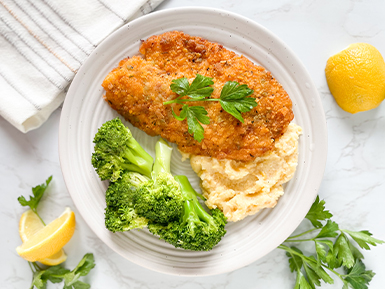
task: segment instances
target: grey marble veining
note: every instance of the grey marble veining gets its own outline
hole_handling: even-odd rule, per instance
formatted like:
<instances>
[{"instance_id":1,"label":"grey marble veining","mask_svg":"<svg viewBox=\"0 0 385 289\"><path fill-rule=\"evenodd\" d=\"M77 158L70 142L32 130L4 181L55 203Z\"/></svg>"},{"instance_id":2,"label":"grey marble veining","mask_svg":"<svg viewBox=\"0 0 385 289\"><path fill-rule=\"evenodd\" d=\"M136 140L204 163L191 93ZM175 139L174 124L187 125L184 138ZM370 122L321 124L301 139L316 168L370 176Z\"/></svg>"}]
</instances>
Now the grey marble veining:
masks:
<instances>
[{"instance_id":1,"label":"grey marble veining","mask_svg":"<svg viewBox=\"0 0 385 289\"><path fill-rule=\"evenodd\" d=\"M380 105L377 109L353 115L342 111L335 102L328 89L324 75L324 70L328 57L354 42L367 42L375 46L385 55L385 20L383 16L385 1L314 0L244 1L229 0L225 1L214 0L208 1L166 0L158 9L186 6L206 6L226 9L245 16L265 26L288 44L305 65L318 89L326 116L328 128L328 157L324 178L319 191L321 198L326 200L327 208L334 213L334 220L344 228L356 230L367 229L380 239L385 240L385 148L385 104ZM94 252L97 265L87 278L94 288L100 289L109 288L168 289L172 288L185 289L201 288L208 289L269 288L292 289L296 278L290 272L284 252L276 249L263 258L241 269L225 274L207 277L177 277L154 272L127 261L102 243L88 227L74 205L67 191L61 172L58 153L58 129L61 111L60 107L41 128L25 134L19 132L0 117L0 181L1 185L0 220L1 233L0 244L2 259L0 266L0 289L28 288L31 281L31 273L27 263L17 255L15 248L21 243L18 233L18 221L25 209L18 204L17 196L30 194L32 187L43 182L51 174L54 179L51 186L39 209L45 221L53 220L67 205L75 211L77 218L77 226L73 239L64 247L68 255L67 266L72 268L86 252ZM366 266L377 273L370 285L370 289L382 289L385 285L385 263L382 259L385 255L385 244L364 252ZM336 279L334 286L323 284L322 288L342 288L342 283ZM307 223L303 222L298 230L306 229ZM48 288L62 288L57 285L50 284Z\"/></svg>"}]
</instances>

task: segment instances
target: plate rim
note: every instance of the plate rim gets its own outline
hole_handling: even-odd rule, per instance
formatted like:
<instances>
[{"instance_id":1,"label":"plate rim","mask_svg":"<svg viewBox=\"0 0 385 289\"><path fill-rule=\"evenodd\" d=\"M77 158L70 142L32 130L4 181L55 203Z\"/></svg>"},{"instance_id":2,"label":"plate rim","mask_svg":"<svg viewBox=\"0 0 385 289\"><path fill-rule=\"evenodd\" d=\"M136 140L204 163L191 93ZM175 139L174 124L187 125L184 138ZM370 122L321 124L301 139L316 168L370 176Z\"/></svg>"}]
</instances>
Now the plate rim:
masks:
<instances>
[{"instance_id":1,"label":"plate rim","mask_svg":"<svg viewBox=\"0 0 385 289\"><path fill-rule=\"evenodd\" d=\"M243 21L247 21L250 25L254 25L272 37L274 41L285 47L285 48L307 76L310 83L310 87L315 93L315 101L322 113L323 118L321 130L323 131L324 150L318 158L318 165L322 167L322 173L318 180L317 184L315 185L316 189L313 193L314 198L310 203L309 207L316 197L322 180L326 165L327 157L327 130L326 121L320 97L310 75L300 59L297 56L283 41L272 32L260 24L246 17L227 10L206 7L192 6L187 7L173 8L156 11L129 22L115 31L103 40L94 50L80 68L78 72L75 76L68 90L66 98L64 102L60 118L59 129L59 155L60 163L64 179L69 193L75 205L87 224L103 243L120 255L131 262L151 270L171 275L186 276L210 276L225 273L239 269L251 263L244 264L240 264L226 271L202 274L191 274L175 273L162 270L158 270L144 264L136 262L122 255L118 247L108 243L98 234L90 223L91 216L85 216L79 208L75 201L71 187L68 172L64 169L67 165L64 157L63 138L65 137L66 119L69 116L71 100L68 96L73 94L73 91L76 91L76 86L81 84L81 78L89 63L104 48L103 43L119 35L125 29L131 25L139 23L156 17L160 17L174 13L187 12L192 14L204 12L207 13L223 13ZM301 218L297 218L292 232L296 229L306 214L307 210ZM272 249L267 251L252 262L254 262L271 252L276 246ZM289 233L286 238L291 234Z\"/></svg>"}]
</instances>

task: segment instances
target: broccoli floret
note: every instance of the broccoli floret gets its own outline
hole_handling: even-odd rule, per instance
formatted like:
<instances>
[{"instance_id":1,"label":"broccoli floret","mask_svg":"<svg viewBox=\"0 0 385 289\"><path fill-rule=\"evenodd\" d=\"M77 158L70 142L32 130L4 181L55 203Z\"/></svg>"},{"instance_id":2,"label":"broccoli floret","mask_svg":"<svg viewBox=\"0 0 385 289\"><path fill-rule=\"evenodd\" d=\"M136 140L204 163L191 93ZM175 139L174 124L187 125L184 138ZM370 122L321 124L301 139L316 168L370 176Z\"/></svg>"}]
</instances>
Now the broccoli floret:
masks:
<instances>
[{"instance_id":1,"label":"broccoli floret","mask_svg":"<svg viewBox=\"0 0 385 289\"><path fill-rule=\"evenodd\" d=\"M217 244L226 233L225 227L226 223L226 218L222 212L218 209L210 209L211 215L207 212L206 212L197 199L197 192L194 190L189 182L187 177L183 176L175 176L175 180L180 184L182 194L185 200L183 207L183 214L179 220L166 224L162 224L154 222L149 222L148 227L150 232L176 247L196 251L209 251Z\"/></svg>"},{"instance_id":2,"label":"broccoli floret","mask_svg":"<svg viewBox=\"0 0 385 289\"><path fill-rule=\"evenodd\" d=\"M101 180L109 180L113 182L119 179L124 170L129 171L138 172L151 178L151 172L153 163L153 159L139 144L133 137L129 129L123 124L118 117L103 124L95 135L94 140L95 147L92 156L92 164Z\"/></svg>"},{"instance_id":3,"label":"broccoli floret","mask_svg":"<svg viewBox=\"0 0 385 289\"><path fill-rule=\"evenodd\" d=\"M160 223L167 223L179 219L182 213L184 200L178 183L173 177L170 170L172 148L162 139L161 139L156 143L155 150L156 157L152 173L152 180L146 184L142 185L140 189L135 192L134 197L135 208L138 214L153 221Z\"/></svg>"},{"instance_id":4,"label":"broccoli floret","mask_svg":"<svg viewBox=\"0 0 385 289\"><path fill-rule=\"evenodd\" d=\"M145 218L138 215L134 207L133 198L133 193L141 186L149 181L149 178L135 172L126 172L115 182L111 182L106 192L106 204L107 206L105 210L105 225L107 229L113 232L120 231L125 231L142 228L146 226L149 221Z\"/></svg>"}]
</instances>

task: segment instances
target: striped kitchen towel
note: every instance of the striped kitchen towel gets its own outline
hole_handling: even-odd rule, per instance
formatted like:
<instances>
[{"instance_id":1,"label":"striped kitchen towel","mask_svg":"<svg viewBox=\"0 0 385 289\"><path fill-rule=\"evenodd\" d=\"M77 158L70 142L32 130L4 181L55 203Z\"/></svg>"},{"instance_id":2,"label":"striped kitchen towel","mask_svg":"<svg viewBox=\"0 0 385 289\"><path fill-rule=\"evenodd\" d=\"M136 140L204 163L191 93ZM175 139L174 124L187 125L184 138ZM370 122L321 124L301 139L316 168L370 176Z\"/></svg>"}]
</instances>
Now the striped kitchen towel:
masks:
<instances>
[{"instance_id":1,"label":"striped kitchen towel","mask_svg":"<svg viewBox=\"0 0 385 289\"><path fill-rule=\"evenodd\" d=\"M39 127L64 100L66 90L74 76L82 64L99 43L107 36L122 25L133 19L150 12L164 0L0 0L0 115L21 131L25 132Z\"/></svg>"}]
</instances>

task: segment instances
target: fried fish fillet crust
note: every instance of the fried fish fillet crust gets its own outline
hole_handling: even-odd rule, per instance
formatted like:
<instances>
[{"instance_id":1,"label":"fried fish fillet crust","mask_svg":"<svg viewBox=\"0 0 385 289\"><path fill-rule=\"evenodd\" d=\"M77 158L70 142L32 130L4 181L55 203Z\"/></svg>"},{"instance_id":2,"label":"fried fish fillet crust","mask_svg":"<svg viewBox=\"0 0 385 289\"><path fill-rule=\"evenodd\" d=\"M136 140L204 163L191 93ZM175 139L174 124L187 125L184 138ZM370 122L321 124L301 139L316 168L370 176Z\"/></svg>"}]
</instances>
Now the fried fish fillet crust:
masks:
<instances>
[{"instance_id":1,"label":"fried fish fillet crust","mask_svg":"<svg viewBox=\"0 0 385 289\"><path fill-rule=\"evenodd\" d=\"M262 67L254 64L246 58L226 49L222 45L176 31L150 37L142 43L140 49L143 57L137 56L120 61L119 66L111 71L105 79L102 85L106 91L105 98L109 105L135 126L152 136L158 135L171 142L176 143L182 152L195 155L211 156L220 159L229 159L245 161L249 161L273 149L274 143L286 130L288 125L293 118L292 103L287 93L271 74ZM189 134L186 120L180 122L174 118L171 112L171 106L177 112L181 110L181 105L175 104L164 106L163 102L171 100L178 96L170 90L171 81L178 78L187 77L191 83L197 73L213 78L214 83L214 91L212 97L219 98L222 87L228 81L236 81L242 84L246 84L254 91L253 96L259 105L249 112L243 113L244 123L242 123L222 109L219 102L193 102L193 105L200 105L205 107L210 118L210 124L204 126L204 140L199 143Z\"/></svg>"}]
</instances>

